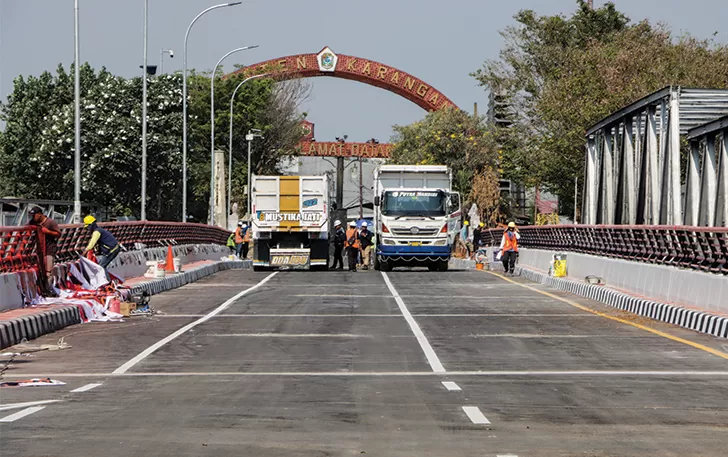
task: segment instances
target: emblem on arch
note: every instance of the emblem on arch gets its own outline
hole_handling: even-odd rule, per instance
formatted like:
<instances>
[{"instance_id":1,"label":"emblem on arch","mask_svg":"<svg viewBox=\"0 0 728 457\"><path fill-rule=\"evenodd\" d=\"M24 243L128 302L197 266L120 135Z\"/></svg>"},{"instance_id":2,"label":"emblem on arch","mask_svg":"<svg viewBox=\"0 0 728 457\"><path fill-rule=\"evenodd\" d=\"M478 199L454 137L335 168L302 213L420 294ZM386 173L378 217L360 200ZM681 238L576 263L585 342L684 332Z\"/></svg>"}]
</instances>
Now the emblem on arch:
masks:
<instances>
[{"instance_id":1,"label":"emblem on arch","mask_svg":"<svg viewBox=\"0 0 728 457\"><path fill-rule=\"evenodd\" d=\"M335 72L338 61L338 57L329 47L325 47L317 56L318 66L319 64L319 70L323 72Z\"/></svg>"}]
</instances>

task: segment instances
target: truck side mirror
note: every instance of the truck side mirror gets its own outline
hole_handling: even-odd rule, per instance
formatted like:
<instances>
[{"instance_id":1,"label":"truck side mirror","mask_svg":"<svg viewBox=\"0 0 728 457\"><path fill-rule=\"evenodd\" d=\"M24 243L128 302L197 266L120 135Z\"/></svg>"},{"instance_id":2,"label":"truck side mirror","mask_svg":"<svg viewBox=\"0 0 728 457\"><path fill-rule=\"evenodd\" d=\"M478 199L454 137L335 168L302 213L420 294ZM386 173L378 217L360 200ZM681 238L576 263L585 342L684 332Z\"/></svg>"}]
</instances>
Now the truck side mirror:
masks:
<instances>
[{"instance_id":1,"label":"truck side mirror","mask_svg":"<svg viewBox=\"0 0 728 457\"><path fill-rule=\"evenodd\" d=\"M380 206L380 198L379 196L375 196L374 199L374 206Z\"/></svg>"}]
</instances>

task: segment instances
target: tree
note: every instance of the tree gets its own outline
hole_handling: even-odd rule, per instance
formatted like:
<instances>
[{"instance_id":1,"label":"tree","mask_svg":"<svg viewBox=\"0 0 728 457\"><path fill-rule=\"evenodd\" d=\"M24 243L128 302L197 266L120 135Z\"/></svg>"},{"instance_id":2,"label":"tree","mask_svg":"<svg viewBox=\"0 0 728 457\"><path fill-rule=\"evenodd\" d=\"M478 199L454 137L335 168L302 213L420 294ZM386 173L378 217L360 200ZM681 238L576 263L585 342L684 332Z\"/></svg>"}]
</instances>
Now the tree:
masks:
<instances>
[{"instance_id":1,"label":"tree","mask_svg":"<svg viewBox=\"0 0 728 457\"><path fill-rule=\"evenodd\" d=\"M570 16L540 16L532 11L521 11L515 17L517 25L506 28L502 33L507 43L500 53L500 59L488 61L473 75L487 90L508 93L515 115L513 126L496 132L496 139L504 150L504 177L528 185L542 184L559 196L561 214L572 214L574 179L583 175L584 135L587 128L603 117L637 99L668 85L680 85L721 88L728 87L728 47L709 40L698 40L688 35L675 38L666 26L652 26L647 21L633 23L610 2L597 9L590 9L583 0L577 0L577 10Z\"/></svg>"},{"instance_id":2,"label":"tree","mask_svg":"<svg viewBox=\"0 0 728 457\"><path fill-rule=\"evenodd\" d=\"M0 106L0 114L7 126L0 137L0 192L4 195L40 199L73 200L74 125L73 76L59 65L55 75L45 72L38 77L18 77L8 101ZM81 106L82 200L102 205L116 215L139 215L141 179L141 113L142 77L127 80L113 75L103 68L96 73L88 64L81 68ZM247 149L244 137L249 128L260 128L266 138L265 143L255 142L253 155L257 160L257 172L275 172L279 157L294 150L300 136L298 105L306 93L304 84L277 85L271 80L252 80L239 90L235 101L234 138L233 147L237 187L233 194L240 199L247 172ZM148 157L147 206L149 219L176 220L181 219L182 167L182 78L179 73L148 78ZM193 73L189 82L188 166L189 212L197 220L206 220L208 208L210 164L210 78ZM216 81L216 145L227 152L230 97L241 76Z\"/></svg>"},{"instance_id":3,"label":"tree","mask_svg":"<svg viewBox=\"0 0 728 457\"><path fill-rule=\"evenodd\" d=\"M447 108L427 114L423 120L404 126L394 125L394 130L392 154L392 163L429 165L427 164L448 165L454 174L453 187L466 198L481 199L485 206L478 205L483 214L498 206L497 198L492 202L485 203L482 199L494 191L498 192L498 181L479 181L482 186L474 191L474 180L476 176L486 174L495 167L497 159L497 153L491 134L487 131L483 120L472 116L465 112L454 108Z\"/></svg>"}]
</instances>

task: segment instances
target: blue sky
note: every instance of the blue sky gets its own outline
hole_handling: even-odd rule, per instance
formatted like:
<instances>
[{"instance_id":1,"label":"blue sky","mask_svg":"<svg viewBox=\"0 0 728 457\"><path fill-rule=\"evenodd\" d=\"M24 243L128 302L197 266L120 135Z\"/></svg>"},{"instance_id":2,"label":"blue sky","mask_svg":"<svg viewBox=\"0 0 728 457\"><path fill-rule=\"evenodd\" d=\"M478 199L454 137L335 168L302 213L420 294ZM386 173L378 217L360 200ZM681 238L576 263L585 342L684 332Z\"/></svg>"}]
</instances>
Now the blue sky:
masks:
<instances>
[{"instance_id":1,"label":"blue sky","mask_svg":"<svg viewBox=\"0 0 728 457\"><path fill-rule=\"evenodd\" d=\"M519 9L535 9L539 14L571 13L575 7L575 0L451 0L447 2L428 0L371 0L356 2L340 0L250 0L237 7L213 11L197 22L191 34L188 59L190 68L211 69L220 57L230 50L244 45L259 44L260 48L235 55L227 61L227 69L236 63L248 64L280 56L318 51L328 45L336 52L372 59L413 74L440 90L462 108L470 111L476 101L484 114L488 96L469 75L487 59L496 57L504 42L497 31L513 23L513 16ZM11 90L13 77L54 70L58 63L70 64L73 60L73 0L0 0L0 95L4 99ZM386 91L359 83L332 78L311 79L313 91L303 107L316 125L316 136L321 142L347 133L350 140L361 141L374 137L384 141L390 138L392 124L406 124L424 117L424 111L408 101ZM114 73L127 77L139 74L142 57L143 0L81 0L81 58L96 67L105 66ZM616 0L617 7L635 21L645 19L668 24L676 33L687 32L702 38L709 38L717 31L717 41L728 42L725 20L728 16L728 0ZM181 70L184 33L189 23L199 11L218 2L205 0L150 0L149 64L158 64L162 47L175 50L175 59L165 58L165 71ZM597 7L604 2L594 0Z\"/></svg>"}]
</instances>

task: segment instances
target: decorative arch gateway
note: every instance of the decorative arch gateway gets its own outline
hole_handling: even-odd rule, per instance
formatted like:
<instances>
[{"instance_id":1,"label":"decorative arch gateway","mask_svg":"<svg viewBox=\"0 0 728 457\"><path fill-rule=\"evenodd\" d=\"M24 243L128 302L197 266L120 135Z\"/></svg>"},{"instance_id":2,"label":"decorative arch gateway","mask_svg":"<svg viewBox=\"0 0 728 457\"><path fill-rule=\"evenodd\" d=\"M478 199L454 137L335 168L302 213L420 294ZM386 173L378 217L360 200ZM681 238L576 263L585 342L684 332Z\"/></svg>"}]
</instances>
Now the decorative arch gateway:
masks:
<instances>
[{"instance_id":1,"label":"decorative arch gateway","mask_svg":"<svg viewBox=\"0 0 728 457\"><path fill-rule=\"evenodd\" d=\"M455 104L442 93L422 80L398 69L378 62L358 57L334 53L329 47L325 47L319 53L294 55L273 59L255 64L239 70L231 74L243 73L256 74L269 71L271 75L283 80L305 77L313 77L326 76L353 80L388 90L414 103L427 111L434 111L447 107L458 108Z\"/></svg>"}]
</instances>

